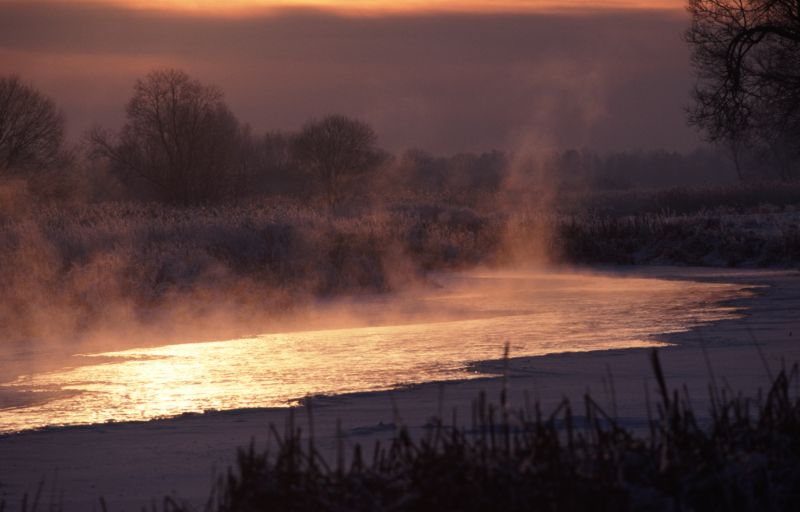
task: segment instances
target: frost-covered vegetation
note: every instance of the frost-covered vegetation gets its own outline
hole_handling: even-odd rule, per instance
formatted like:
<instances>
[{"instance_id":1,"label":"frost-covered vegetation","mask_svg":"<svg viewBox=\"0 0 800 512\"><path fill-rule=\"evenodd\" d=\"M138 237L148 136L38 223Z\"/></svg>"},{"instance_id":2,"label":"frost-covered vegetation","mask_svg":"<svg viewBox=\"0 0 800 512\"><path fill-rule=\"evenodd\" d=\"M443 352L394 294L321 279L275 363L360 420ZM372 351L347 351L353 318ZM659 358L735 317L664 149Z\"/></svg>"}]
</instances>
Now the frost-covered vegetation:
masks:
<instances>
[{"instance_id":1,"label":"frost-covered vegetation","mask_svg":"<svg viewBox=\"0 0 800 512\"><path fill-rule=\"evenodd\" d=\"M800 210L781 213L772 212L735 214L724 214L709 212L685 215L651 214L621 217L607 217L585 214L560 218L557 222L552 251L566 261L577 263L645 264L744 267L796 267L800 261Z\"/></svg>"},{"instance_id":2,"label":"frost-covered vegetation","mask_svg":"<svg viewBox=\"0 0 800 512\"><path fill-rule=\"evenodd\" d=\"M675 188L618 192L602 191L566 196L550 217L553 223L549 254L555 260L579 263L652 264L743 267L797 266L800 261L800 186L795 184L762 183L714 187Z\"/></svg>"},{"instance_id":3,"label":"frost-covered vegetation","mask_svg":"<svg viewBox=\"0 0 800 512\"><path fill-rule=\"evenodd\" d=\"M414 280L427 270L451 268L478 263L496 251L502 231L499 217L477 214L469 209L440 207L402 207L350 216L330 217L310 209L289 205L175 208L154 204L100 204L70 208L45 208L25 215L0 218L0 287L5 291L0 306L0 322L4 338L20 339L53 335L60 338L105 324L121 326L170 318L176 315L201 317L206 310L235 310L241 317L274 315L301 301L342 293L387 291Z\"/></svg>"},{"instance_id":4,"label":"frost-covered vegetation","mask_svg":"<svg viewBox=\"0 0 800 512\"><path fill-rule=\"evenodd\" d=\"M293 200L277 200L195 207L177 207L154 203L105 203L52 206L0 215L0 286L4 291L0 312L3 339L23 339L81 337L99 329L159 325L159 319L178 325L222 311L232 314L237 322L276 317L310 301L341 294L381 293L423 281L427 272L483 265L562 263L657 264L794 267L800 262L800 211L783 189L775 195L777 206L731 206L685 213L648 213L625 215L610 213L614 208L576 209L565 194L562 203L502 201L499 192L481 207L451 206L451 201L418 202L396 201L331 215ZM705 204L696 197L739 196L735 189L654 192L680 204ZM600 194L583 196L586 202L617 204L617 196Z\"/></svg>"}]
</instances>

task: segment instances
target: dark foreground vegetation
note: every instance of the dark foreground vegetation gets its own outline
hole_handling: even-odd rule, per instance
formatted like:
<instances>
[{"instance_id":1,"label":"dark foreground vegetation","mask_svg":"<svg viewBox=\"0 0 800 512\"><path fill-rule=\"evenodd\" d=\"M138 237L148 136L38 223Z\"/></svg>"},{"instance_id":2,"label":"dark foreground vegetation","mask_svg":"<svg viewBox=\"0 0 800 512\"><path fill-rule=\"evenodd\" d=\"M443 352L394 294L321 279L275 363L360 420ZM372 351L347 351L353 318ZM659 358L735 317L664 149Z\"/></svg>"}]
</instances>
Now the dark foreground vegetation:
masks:
<instances>
[{"instance_id":1,"label":"dark foreground vegetation","mask_svg":"<svg viewBox=\"0 0 800 512\"><path fill-rule=\"evenodd\" d=\"M553 411L542 411L538 405L517 409L506 402L504 391L498 405L488 404L483 396L474 405L469 427L446 424L443 418L432 418L424 435L417 439L402 427L391 441L366 451L357 445L350 454L339 453L336 463L329 465L290 419L283 435L273 428L274 448L260 453L251 447L239 451L237 464L219 483L204 510L221 512L283 510L305 511L582 510L722 511L797 510L800 505L800 401L797 396L798 366L780 371L767 391L749 399L712 384L709 420L698 420L686 392L668 390L656 353L652 353L657 394L645 436L632 433L587 395L578 414L566 400ZM167 498L164 510L183 511L193 510Z\"/></svg>"}]
</instances>

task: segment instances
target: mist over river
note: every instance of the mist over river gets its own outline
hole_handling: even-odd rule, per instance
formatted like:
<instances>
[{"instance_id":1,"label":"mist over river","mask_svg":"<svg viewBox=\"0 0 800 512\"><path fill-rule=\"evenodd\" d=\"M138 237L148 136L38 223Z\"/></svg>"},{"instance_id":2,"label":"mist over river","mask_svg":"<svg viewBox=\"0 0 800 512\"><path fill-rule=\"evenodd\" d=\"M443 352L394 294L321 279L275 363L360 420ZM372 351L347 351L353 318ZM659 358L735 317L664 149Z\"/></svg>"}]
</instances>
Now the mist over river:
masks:
<instances>
[{"instance_id":1,"label":"mist over river","mask_svg":"<svg viewBox=\"0 0 800 512\"><path fill-rule=\"evenodd\" d=\"M743 285L569 272L486 272L435 275L435 286L413 292L339 300L320 308L319 315L329 315L334 329L305 331L301 324L291 331L216 342L186 343L112 352L82 354L73 358L68 367L22 375L0 385L0 433L48 426L88 424L115 421L146 420L208 410L290 406L306 396L385 390L406 384L486 377L470 369L470 362L501 358L504 345L509 342L512 357L544 355L550 353L658 346L660 334L684 331L703 324L737 316L738 312L728 301L751 294Z\"/></svg>"}]
</instances>

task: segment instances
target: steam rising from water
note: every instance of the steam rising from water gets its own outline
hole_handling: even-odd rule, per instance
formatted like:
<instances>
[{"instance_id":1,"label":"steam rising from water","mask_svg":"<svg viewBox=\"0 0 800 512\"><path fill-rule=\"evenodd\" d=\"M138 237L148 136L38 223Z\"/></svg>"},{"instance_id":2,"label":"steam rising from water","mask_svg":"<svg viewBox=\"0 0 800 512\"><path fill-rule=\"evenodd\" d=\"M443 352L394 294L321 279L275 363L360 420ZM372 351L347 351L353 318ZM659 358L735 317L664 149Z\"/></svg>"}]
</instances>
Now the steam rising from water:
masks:
<instances>
[{"instance_id":1,"label":"steam rising from water","mask_svg":"<svg viewBox=\"0 0 800 512\"><path fill-rule=\"evenodd\" d=\"M45 426L146 419L214 409L288 406L307 395L383 390L404 384L480 377L470 369L469 363L498 357L505 342L510 342L513 356L530 356L569 351L584 351L654 346L659 333L684 331L698 325L734 316L737 310L719 303L745 293L736 285L559 273L537 274L488 272L437 276L442 287L436 291L377 298L348 304L352 322L360 322L361 327L274 334L227 341L183 344L79 356L76 367L27 375L0 387L0 399L15 406L0 413L0 432ZM364 326L372 321L383 325Z\"/></svg>"}]
</instances>

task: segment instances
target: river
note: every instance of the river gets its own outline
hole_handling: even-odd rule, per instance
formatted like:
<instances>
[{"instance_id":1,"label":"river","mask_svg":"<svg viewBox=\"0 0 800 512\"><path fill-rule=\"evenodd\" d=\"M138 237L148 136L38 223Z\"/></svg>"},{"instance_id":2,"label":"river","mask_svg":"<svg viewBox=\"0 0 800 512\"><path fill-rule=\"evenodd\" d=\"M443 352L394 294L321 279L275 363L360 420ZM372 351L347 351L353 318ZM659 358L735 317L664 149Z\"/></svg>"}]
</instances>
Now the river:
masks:
<instances>
[{"instance_id":1,"label":"river","mask_svg":"<svg viewBox=\"0 0 800 512\"><path fill-rule=\"evenodd\" d=\"M306 396L385 390L407 384L484 377L469 368L470 363L500 357L507 342L513 357L575 351L590 351L663 345L658 335L689 330L696 326L738 315L738 310L727 301L751 293L739 285L579 272L486 272L434 275L435 286L407 293L342 300L323 309L340 317L336 328L308 331L303 329L214 342L184 343L111 352L79 354L68 367L22 375L0 386L0 395L25 397L0 410L0 433L41 427L152 419L208 410L290 406Z\"/></svg>"}]
</instances>

